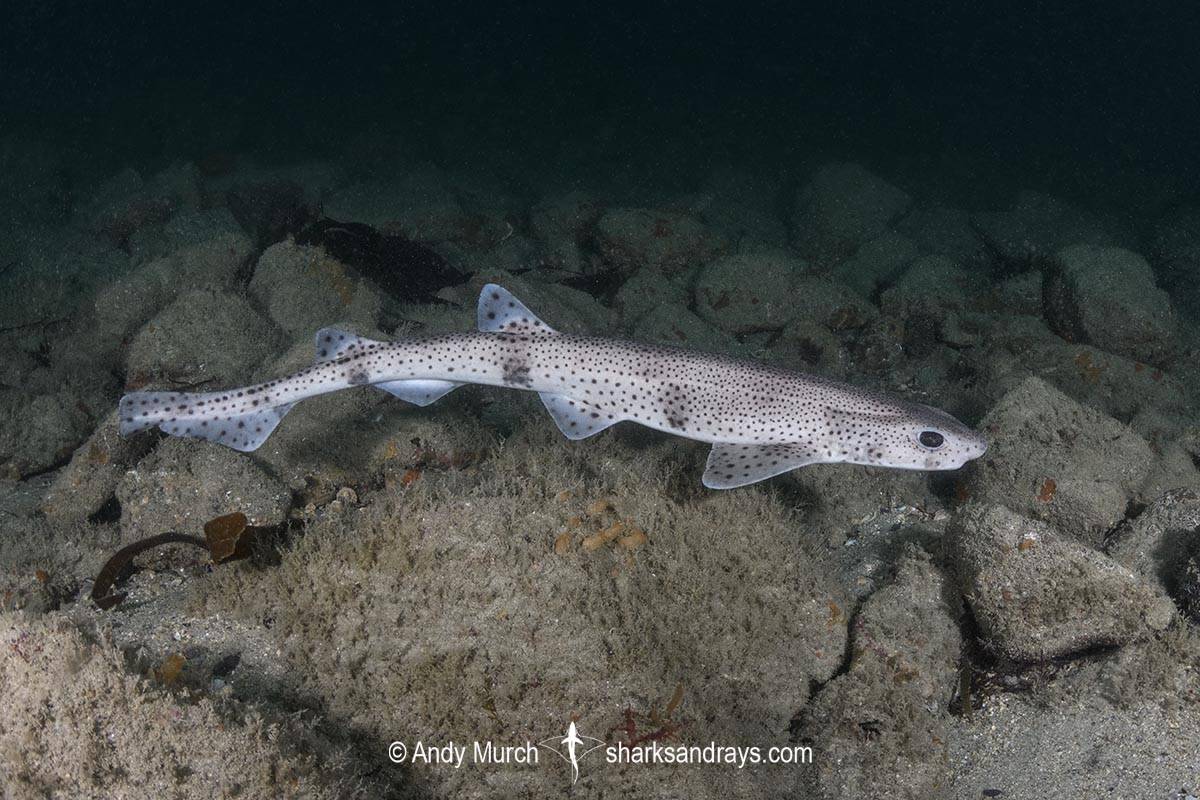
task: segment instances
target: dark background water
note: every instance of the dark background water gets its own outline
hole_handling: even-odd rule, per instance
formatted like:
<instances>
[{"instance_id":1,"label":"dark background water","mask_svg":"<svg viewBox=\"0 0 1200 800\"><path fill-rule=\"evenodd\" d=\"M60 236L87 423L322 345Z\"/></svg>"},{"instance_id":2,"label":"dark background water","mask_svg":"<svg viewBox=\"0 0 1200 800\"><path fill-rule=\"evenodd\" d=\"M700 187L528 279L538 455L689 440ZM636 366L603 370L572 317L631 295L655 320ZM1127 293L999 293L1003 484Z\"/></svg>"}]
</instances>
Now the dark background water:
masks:
<instances>
[{"instance_id":1,"label":"dark background water","mask_svg":"<svg viewBox=\"0 0 1200 800\"><path fill-rule=\"evenodd\" d=\"M78 146L122 164L202 157L222 148L280 160L327 154L367 127L402 135L407 147L442 162L483 158L517 176L523 168L559 161L567 171L583 149L596 164L618 162L684 181L689 166L735 162L783 166L816 152L855 157L886 169L889 164L954 164L977 186L1043 186L1071 196L1112 189L1129 180L1195 183L1200 112L1200 5L1193 3L1016 4L968 3L839 4L834 12L805 3L490 3L450 0L436 3L6 3L0 59L0 123L4 129Z\"/></svg>"}]
</instances>

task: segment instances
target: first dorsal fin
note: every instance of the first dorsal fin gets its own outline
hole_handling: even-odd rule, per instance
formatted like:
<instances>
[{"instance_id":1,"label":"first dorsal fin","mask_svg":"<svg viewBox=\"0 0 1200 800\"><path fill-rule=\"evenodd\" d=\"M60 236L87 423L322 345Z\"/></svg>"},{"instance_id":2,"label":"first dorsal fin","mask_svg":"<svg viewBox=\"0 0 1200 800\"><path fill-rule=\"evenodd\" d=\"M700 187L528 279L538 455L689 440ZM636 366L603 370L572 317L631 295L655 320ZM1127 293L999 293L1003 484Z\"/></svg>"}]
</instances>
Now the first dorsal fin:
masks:
<instances>
[{"instance_id":1,"label":"first dorsal fin","mask_svg":"<svg viewBox=\"0 0 1200 800\"><path fill-rule=\"evenodd\" d=\"M477 312L478 331L533 334L553 334L557 332L548 326L507 290L496 284L488 284L483 287L479 298Z\"/></svg>"}]
</instances>

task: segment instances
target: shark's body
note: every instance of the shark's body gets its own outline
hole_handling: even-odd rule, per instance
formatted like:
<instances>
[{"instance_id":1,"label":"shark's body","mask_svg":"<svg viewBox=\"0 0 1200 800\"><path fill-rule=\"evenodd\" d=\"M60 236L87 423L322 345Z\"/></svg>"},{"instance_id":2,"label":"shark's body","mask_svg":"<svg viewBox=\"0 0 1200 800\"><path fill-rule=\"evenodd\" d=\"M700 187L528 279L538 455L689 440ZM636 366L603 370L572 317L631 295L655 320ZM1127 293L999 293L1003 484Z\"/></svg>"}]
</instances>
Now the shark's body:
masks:
<instances>
[{"instance_id":1,"label":"shark's body","mask_svg":"<svg viewBox=\"0 0 1200 800\"><path fill-rule=\"evenodd\" d=\"M710 488L737 488L813 462L845 462L912 469L937 470L956 468L986 451L985 439L942 411L844 384L751 361L671 347L555 332L500 286L487 285L481 294L478 311L479 331L387 342L370 341L332 328L317 332L317 363L290 376L248 387L208 393L134 392L121 399L119 417L123 436L156 425L169 434L208 439L246 452L258 448L297 400L368 383L418 405L426 405L465 382L536 391L564 434L579 440L625 420L714 445L703 479Z\"/></svg>"}]
</instances>

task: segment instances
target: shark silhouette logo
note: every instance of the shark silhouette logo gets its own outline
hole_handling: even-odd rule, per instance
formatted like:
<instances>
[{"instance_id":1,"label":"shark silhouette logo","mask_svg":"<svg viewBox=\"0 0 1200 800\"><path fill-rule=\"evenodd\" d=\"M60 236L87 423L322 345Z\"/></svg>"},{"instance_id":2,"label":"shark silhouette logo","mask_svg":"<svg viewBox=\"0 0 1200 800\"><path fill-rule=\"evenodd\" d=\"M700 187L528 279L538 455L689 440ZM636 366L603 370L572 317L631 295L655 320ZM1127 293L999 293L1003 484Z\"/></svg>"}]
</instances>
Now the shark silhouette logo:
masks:
<instances>
[{"instance_id":1,"label":"shark silhouette logo","mask_svg":"<svg viewBox=\"0 0 1200 800\"><path fill-rule=\"evenodd\" d=\"M565 736L561 738L557 737L550 737L537 745L551 751L571 765L573 772L572 786L579 780L579 761L591 752L604 746L606 742L597 738L578 734L575 722L571 721L569 725Z\"/></svg>"}]
</instances>

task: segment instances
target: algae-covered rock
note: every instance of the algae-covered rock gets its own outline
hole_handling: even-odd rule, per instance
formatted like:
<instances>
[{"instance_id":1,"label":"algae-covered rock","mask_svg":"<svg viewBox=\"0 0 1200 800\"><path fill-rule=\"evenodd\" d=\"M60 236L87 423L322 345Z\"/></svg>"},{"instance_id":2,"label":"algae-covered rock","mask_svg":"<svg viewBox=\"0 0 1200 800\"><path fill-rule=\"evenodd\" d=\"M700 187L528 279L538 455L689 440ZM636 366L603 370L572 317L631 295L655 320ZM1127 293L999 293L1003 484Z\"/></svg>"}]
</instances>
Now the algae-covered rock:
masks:
<instances>
[{"instance_id":1,"label":"algae-covered rock","mask_svg":"<svg viewBox=\"0 0 1200 800\"><path fill-rule=\"evenodd\" d=\"M252 620L271 615L270 643L286 664L285 692L324 698L324 715L334 725L351 727L369 741L411 740L540 739L559 735L573 719L581 734L627 743L652 734L663 744L725 742L787 745L789 722L807 702L811 684L830 679L845 653L846 600L828 581L815 552L795 531L796 517L766 494L729 492L686 503L670 499L677 466L673 446L657 445L634 453L603 436L581 448L563 442L548 419L510 438L468 487L432 474L372 496L350 515L321 517L271 573L223 572L206 585L205 611ZM740 770L697 766L625 769L595 758L581 761L580 790L593 795L654 796L665 783L691 797L766 796L796 778L796 766ZM534 770L447 770L413 764L413 775L441 797L486 793L501 773L507 792L537 796L560 791L571 779L553 760Z\"/></svg>"},{"instance_id":2,"label":"algae-covered rock","mask_svg":"<svg viewBox=\"0 0 1200 800\"><path fill-rule=\"evenodd\" d=\"M1186 566L1200 540L1200 492L1191 487L1169 491L1153 501L1136 517L1122 524L1113 534L1106 549L1113 559L1173 596L1179 597L1181 588L1181 567L1186 571Z\"/></svg>"},{"instance_id":3,"label":"algae-covered rock","mask_svg":"<svg viewBox=\"0 0 1200 800\"><path fill-rule=\"evenodd\" d=\"M606 211L595 224L594 243L603 258L616 269L628 275L641 267L649 267L670 275L708 262L728 249L728 244L723 238L709 231L693 216L662 209L623 208Z\"/></svg>"},{"instance_id":4,"label":"algae-covered rock","mask_svg":"<svg viewBox=\"0 0 1200 800\"><path fill-rule=\"evenodd\" d=\"M403 175L390 179L374 179L340 188L325 202L323 211L328 218L349 222L359 222L383 230L406 233L423 240L445 238L447 223L463 216L463 210L444 173L430 163L404 170Z\"/></svg>"},{"instance_id":5,"label":"algae-covered rock","mask_svg":"<svg viewBox=\"0 0 1200 800\"><path fill-rule=\"evenodd\" d=\"M1043 290L1046 318L1052 328L1070 341L1085 342L1115 353L1153 363L1163 363L1177 350L1177 321L1169 296L1157 287L1150 266L1140 255L1120 248L1080 245L1060 250L1049 263L1045 272Z\"/></svg>"},{"instance_id":6,"label":"algae-covered rock","mask_svg":"<svg viewBox=\"0 0 1200 800\"><path fill-rule=\"evenodd\" d=\"M976 365L974 371L986 380L980 386L986 405L991 405L1032 376L1036 376L1083 405L1098 409L1119 420L1128 420L1130 427L1149 440L1157 436L1156 430L1178 431L1184 422L1193 417L1184 383L1161 369L1083 344L1070 344L1054 334L1038 318L1005 316L986 325L980 348L968 351L967 356Z\"/></svg>"},{"instance_id":7,"label":"algae-covered rock","mask_svg":"<svg viewBox=\"0 0 1200 800\"><path fill-rule=\"evenodd\" d=\"M614 299L614 305L620 314L625 327L630 328L660 306L671 306L686 307L690 301L690 294L687 287L679 277L672 279L653 269L640 269L621 285Z\"/></svg>"},{"instance_id":8,"label":"algae-covered rock","mask_svg":"<svg viewBox=\"0 0 1200 800\"><path fill-rule=\"evenodd\" d=\"M603 210L599 203L589 194L577 190L545 197L530 211L529 220L533 236L546 250L545 262L553 267L574 273L585 273L593 271L591 260L585 257L580 246Z\"/></svg>"},{"instance_id":9,"label":"algae-covered rock","mask_svg":"<svg viewBox=\"0 0 1200 800\"><path fill-rule=\"evenodd\" d=\"M187 248L200 245L223 236L238 236L242 229L226 207L183 210L160 224L142 227L130 236L128 246L131 262L135 264L148 263Z\"/></svg>"},{"instance_id":10,"label":"algae-covered rock","mask_svg":"<svg viewBox=\"0 0 1200 800\"><path fill-rule=\"evenodd\" d=\"M0 685L5 686L5 701L0 708L0 768L6 792L12 796L128 797L297 796L332 799L356 796L374 785L360 762L354 762L296 716L270 715L261 709L205 698L185 700L168 691L184 658L162 665L147 678L127 669L125 655L108 640L95 641L63 619L0 613Z\"/></svg>"},{"instance_id":11,"label":"algae-covered rock","mask_svg":"<svg viewBox=\"0 0 1200 800\"><path fill-rule=\"evenodd\" d=\"M127 351L126 364L127 381L134 386L140 387L151 383L176 386L188 382L211 381L220 387L252 380L255 367L278 352L282 339L281 331L269 320L264 319L241 294L196 290L182 295L145 325L134 338Z\"/></svg>"},{"instance_id":12,"label":"algae-covered rock","mask_svg":"<svg viewBox=\"0 0 1200 800\"><path fill-rule=\"evenodd\" d=\"M792 217L792 241L803 255L821 265L837 263L854 253L860 246L884 233L889 224L905 212L912 202L909 195L858 164L848 163L832 163L817 170L810 181L799 190Z\"/></svg>"},{"instance_id":13,"label":"algae-covered rock","mask_svg":"<svg viewBox=\"0 0 1200 800\"><path fill-rule=\"evenodd\" d=\"M633 329L633 336L635 340L683 347L710 352L728 353L741 349L741 344L729 334L709 324L682 305L663 304L657 306L640 320Z\"/></svg>"},{"instance_id":14,"label":"algae-covered rock","mask_svg":"<svg viewBox=\"0 0 1200 800\"><path fill-rule=\"evenodd\" d=\"M156 314L185 292L198 289L227 290L234 287L237 275L252 254L253 244L242 232L224 233L145 264L99 291L82 315L81 334L57 348L56 360L75 369L85 370L96 366L115 367L120 359L125 341Z\"/></svg>"},{"instance_id":15,"label":"algae-covered rock","mask_svg":"<svg viewBox=\"0 0 1200 800\"><path fill-rule=\"evenodd\" d=\"M962 491L971 499L1003 504L1020 513L1049 522L1061 530L1088 542L1099 543L1106 532L1124 519L1127 508L1149 473L1155 458L1146 442L1128 427L1098 411L1081 405L1038 378L1028 378L1010 391L987 413L980 425L990 441L988 453L970 466Z\"/></svg>"},{"instance_id":16,"label":"algae-covered rock","mask_svg":"<svg viewBox=\"0 0 1200 800\"><path fill-rule=\"evenodd\" d=\"M945 577L924 553L910 551L898 562L893 580L865 600L853 624L849 668L822 688L803 716L801 735L821 756L813 760L815 797L826 798L946 798L950 767L945 758L947 743L945 711L955 684L960 645L957 617L962 613Z\"/></svg>"},{"instance_id":17,"label":"algae-covered rock","mask_svg":"<svg viewBox=\"0 0 1200 800\"><path fill-rule=\"evenodd\" d=\"M825 377L843 379L848 376L850 365L849 354L839 338L825 326L810 320L798 319L786 326L772 342L769 349L758 355L763 358L773 360L786 368L804 372L815 372Z\"/></svg>"},{"instance_id":18,"label":"algae-covered rock","mask_svg":"<svg viewBox=\"0 0 1200 800\"><path fill-rule=\"evenodd\" d=\"M519 276L500 270L485 270L476 274L466 286L464 309L469 309L473 320L477 300L484 284L496 283L506 288L549 326L560 332L588 335L607 335L614 326L616 315L593 296L585 292L568 286L539 279L539 273L532 271Z\"/></svg>"},{"instance_id":19,"label":"algae-covered rock","mask_svg":"<svg viewBox=\"0 0 1200 800\"><path fill-rule=\"evenodd\" d=\"M40 507L47 518L58 524L77 524L101 510L114 496L115 491L125 472L147 453L154 443L151 436L121 437L118 432L117 413L115 408L73 454L69 463L55 477Z\"/></svg>"},{"instance_id":20,"label":"algae-covered rock","mask_svg":"<svg viewBox=\"0 0 1200 800\"><path fill-rule=\"evenodd\" d=\"M917 246L908 238L892 231L885 231L882 235L863 243L852 256L838 264L831 273L832 277L866 297L872 296L874 292L894 281L919 254Z\"/></svg>"},{"instance_id":21,"label":"algae-covered rock","mask_svg":"<svg viewBox=\"0 0 1200 800\"><path fill-rule=\"evenodd\" d=\"M925 256L915 260L891 287L882 292L879 301L883 313L904 322L909 353L919 354L928 351L937 341L961 341L966 332L962 330L958 313L971 305L972 289L976 282L972 275L945 256ZM966 343L974 343L974 339L966 339Z\"/></svg>"},{"instance_id":22,"label":"algae-covered rock","mask_svg":"<svg viewBox=\"0 0 1200 800\"><path fill-rule=\"evenodd\" d=\"M1155 223L1148 253L1161 286L1169 291L1180 310L1195 318L1200 310L1200 205L1175 207Z\"/></svg>"},{"instance_id":23,"label":"algae-covered rock","mask_svg":"<svg viewBox=\"0 0 1200 800\"><path fill-rule=\"evenodd\" d=\"M121 527L140 536L150 536L169 531L201 535L204 523L218 516L238 512L244 513L252 525L273 526L285 521L292 502L291 492L279 479L270 475L245 454L210 443L169 437L124 475L115 493L122 509Z\"/></svg>"},{"instance_id":24,"label":"algae-covered rock","mask_svg":"<svg viewBox=\"0 0 1200 800\"><path fill-rule=\"evenodd\" d=\"M862 328L878 317L878 311L872 304L850 289L838 283L821 277L805 276L795 282L790 300L793 308L793 318L822 325L834 332L839 332Z\"/></svg>"},{"instance_id":25,"label":"algae-covered rock","mask_svg":"<svg viewBox=\"0 0 1200 800\"><path fill-rule=\"evenodd\" d=\"M0 388L0 470L6 478L15 479L46 470L58 463L64 462L88 435L93 423L92 415L79 393L64 387L58 391L47 393L34 393L16 389Z\"/></svg>"},{"instance_id":26,"label":"algae-covered rock","mask_svg":"<svg viewBox=\"0 0 1200 800\"><path fill-rule=\"evenodd\" d=\"M896 229L914 242L923 253L947 256L964 265L980 265L986 260L983 244L971 224L970 213L962 209L936 205L914 209L896 223Z\"/></svg>"},{"instance_id":27,"label":"algae-covered rock","mask_svg":"<svg viewBox=\"0 0 1200 800\"><path fill-rule=\"evenodd\" d=\"M1010 269L1026 269L1039 259L1047 258L1063 248L1078 244L1087 244L1105 246L1114 244L1113 240L1098 220L1086 212L1059 198L1033 191L1023 191L1019 195L1013 209L1008 211L975 213L971 218L972 225L991 253Z\"/></svg>"},{"instance_id":28,"label":"algae-covered rock","mask_svg":"<svg viewBox=\"0 0 1200 800\"><path fill-rule=\"evenodd\" d=\"M381 294L375 285L329 255L320 247L298 245L290 239L267 248L259 260L249 287L251 292L266 309L276 324L289 334L310 334L338 319L344 319L369 329L377 325L382 302Z\"/></svg>"},{"instance_id":29,"label":"algae-covered rock","mask_svg":"<svg viewBox=\"0 0 1200 800\"><path fill-rule=\"evenodd\" d=\"M977 504L964 508L954 519L947 535L947 553L961 589L979 625L983 643L995 653L1018 662L1040 661L1069 655L1094 647L1123 645L1167 628L1175 612L1171 601L1139 577L1104 554L1056 531L1051 525L1018 514L1004 507Z\"/></svg>"},{"instance_id":30,"label":"algae-covered rock","mask_svg":"<svg viewBox=\"0 0 1200 800\"><path fill-rule=\"evenodd\" d=\"M253 456L296 493L299 505L329 501L340 486L376 485L386 479L401 478L408 468L443 468L471 463L494 444L494 433L481 425L476 415L463 413L461 398L470 389L462 389L424 410L371 387L359 387L311 398L297 404ZM298 371L313 363L313 344L305 337L263 370L264 378ZM370 338L380 338L376 332L343 326Z\"/></svg>"},{"instance_id":31,"label":"algae-covered rock","mask_svg":"<svg viewBox=\"0 0 1200 800\"><path fill-rule=\"evenodd\" d=\"M699 315L712 324L732 333L747 333L764 330L779 330L795 317L796 309L794 298L797 282L806 269L806 263L781 251L774 253L764 252L723 256L704 267L697 275L695 285L695 306Z\"/></svg>"}]
</instances>

